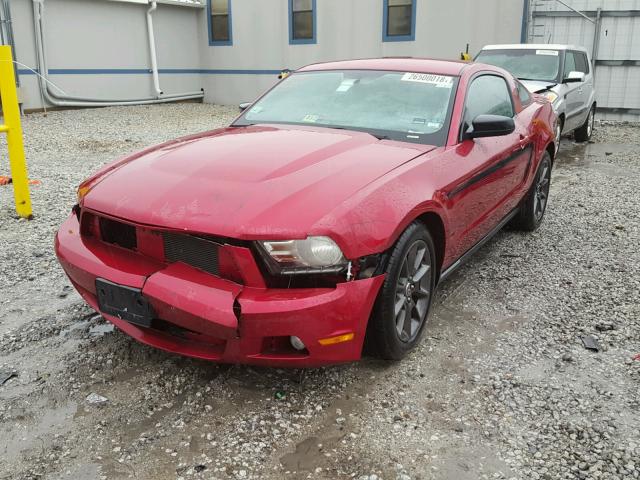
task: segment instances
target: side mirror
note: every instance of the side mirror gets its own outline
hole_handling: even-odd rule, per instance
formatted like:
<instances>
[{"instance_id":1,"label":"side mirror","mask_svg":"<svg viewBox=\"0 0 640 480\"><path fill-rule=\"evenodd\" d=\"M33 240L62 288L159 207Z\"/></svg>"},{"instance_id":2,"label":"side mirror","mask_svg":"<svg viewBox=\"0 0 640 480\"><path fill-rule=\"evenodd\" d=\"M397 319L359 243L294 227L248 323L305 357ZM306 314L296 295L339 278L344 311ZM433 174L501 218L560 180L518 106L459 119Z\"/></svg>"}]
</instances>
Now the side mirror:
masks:
<instances>
[{"instance_id":1,"label":"side mirror","mask_svg":"<svg viewBox=\"0 0 640 480\"><path fill-rule=\"evenodd\" d=\"M571 71L565 78L562 83L573 83L584 82L585 80L585 73L576 71Z\"/></svg>"},{"instance_id":2,"label":"side mirror","mask_svg":"<svg viewBox=\"0 0 640 480\"><path fill-rule=\"evenodd\" d=\"M252 105L252 102L245 102L240 104L239 105L239 109L242 113L244 111Z\"/></svg>"},{"instance_id":3,"label":"side mirror","mask_svg":"<svg viewBox=\"0 0 640 480\"><path fill-rule=\"evenodd\" d=\"M463 135L463 140L486 137L503 136L513 133L515 129L515 124L513 118L497 115L479 115L473 120L472 124Z\"/></svg>"}]
</instances>

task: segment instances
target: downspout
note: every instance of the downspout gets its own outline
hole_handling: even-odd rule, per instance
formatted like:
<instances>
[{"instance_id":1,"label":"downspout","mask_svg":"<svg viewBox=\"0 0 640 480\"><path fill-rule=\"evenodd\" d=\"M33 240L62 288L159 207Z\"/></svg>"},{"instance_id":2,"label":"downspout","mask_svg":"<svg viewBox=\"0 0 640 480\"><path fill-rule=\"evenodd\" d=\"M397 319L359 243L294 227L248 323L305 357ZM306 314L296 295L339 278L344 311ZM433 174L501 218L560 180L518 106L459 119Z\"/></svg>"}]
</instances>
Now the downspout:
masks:
<instances>
[{"instance_id":1,"label":"downspout","mask_svg":"<svg viewBox=\"0 0 640 480\"><path fill-rule=\"evenodd\" d=\"M159 80L156 51L153 23L152 14L157 8L157 2L154 0L147 12L147 24L151 65L153 78L154 88L158 98L163 94L163 92L160 87Z\"/></svg>"},{"instance_id":2,"label":"downspout","mask_svg":"<svg viewBox=\"0 0 640 480\"><path fill-rule=\"evenodd\" d=\"M521 35L520 44L524 44L528 42L529 27L530 5L530 0L524 0L523 4L523 8L521 30Z\"/></svg>"},{"instance_id":3,"label":"downspout","mask_svg":"<svg viewBox=\"0 0 640 480\"><path fill-rule=\"evenodd\" d=\"M37 65L39 72L46 81L39 80L41 91L45 100L55 106L70 107L89 107L112 106L142 105L203 98L204 91L174 94L163 96L162 98L154 97L146 97L135 99L128 99L124 100L120 99L101 99L78 97L74 97L66 95L62 95L51 90L48 78L48 67L44 42L43 25L43 21L44 0L33 0L33 10Z\"/></svg>"},{"instance_id":4,"label":"downspout","mask_svg":"<svg viewBox=\"0 0 640 480\"><path fill-rule=\"evenodd\" d=\"M13 33L12 18L10 9L9 0L2 0L3 16L5 26L6 40L7 44L11 46L13 58L16 59L15 41ZM14 68L16 81L16 84L19 88L20 84L20 79L18 73L18 69L16 64L14 64Z\"/></svg>"}]
</instances>

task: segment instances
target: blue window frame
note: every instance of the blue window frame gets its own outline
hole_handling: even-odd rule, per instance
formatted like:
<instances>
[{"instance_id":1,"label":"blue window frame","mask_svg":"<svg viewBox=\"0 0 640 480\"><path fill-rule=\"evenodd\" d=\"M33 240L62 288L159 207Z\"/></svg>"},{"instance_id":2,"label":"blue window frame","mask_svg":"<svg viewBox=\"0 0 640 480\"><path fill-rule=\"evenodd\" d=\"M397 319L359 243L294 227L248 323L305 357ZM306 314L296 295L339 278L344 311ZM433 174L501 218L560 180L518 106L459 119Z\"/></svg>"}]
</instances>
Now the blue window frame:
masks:
<instances>
[{"instance_id":1,"label":"blue window frame","mask_svg":"<svg viewBox=\"0 0 640 480\"><path fill-rule=\"evenodd\" d=\"M214 46L219 46L232 45L232 23L231 0L207 0L208 30L209 28L209 45Z\"/></svg>"},{"instance_id":2,"label":"blue window frame","mask_svg":"<svg viewBox=\"0 0 640 480\"><path fill-rule=\"evenodd\" d=\"M416 4L418 0L384 0L383 5L383 42L404 41L415 41L416 10Z\"/></svg>"},{"instance_id":3,"label":"blue window frame","mask_svg":"<svg viewBox=\"0 0 640 480\"><path fill-rule=\"evenodd\" d=\"M289 24L289 44L313 44L317 43L316 38L317 31L316 14L316 0L289 0L289 8L288 12Z\"/></svg>"}]
</instances>

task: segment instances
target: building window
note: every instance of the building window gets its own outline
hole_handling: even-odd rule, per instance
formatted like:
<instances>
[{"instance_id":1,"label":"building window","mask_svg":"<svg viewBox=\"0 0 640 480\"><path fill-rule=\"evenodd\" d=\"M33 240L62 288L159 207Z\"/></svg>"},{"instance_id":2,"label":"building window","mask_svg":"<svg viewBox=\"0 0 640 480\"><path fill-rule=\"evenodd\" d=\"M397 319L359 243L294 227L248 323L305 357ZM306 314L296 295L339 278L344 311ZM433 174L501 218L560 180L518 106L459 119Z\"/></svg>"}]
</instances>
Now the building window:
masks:
<instances>
[{"instance_id":1,"label":"building window","mask_svg":"<svg viewBox=\"0 0 640 480\"><path fill-rule=\"evenodd\" d=\"M232 43L231 5L231 0L208 0L209 18L209 35L210 45L231 45Z\"/></svg>"},{"instance_id":2,"label":"building window","mask_svg":"<svg viewBox=\"0 0 640 480\"><path fill-rule=\"evenodd\" d=\"M290 44L312 44L316 43L316 0L289 0L289 36Z\"/></svg>"},{"instance_id":3,"label":"building window","mask_svg":"<svg viewBox=\"0 0 640 480\"><path fill-rule=\"evenodd\" d=\"M383 41L411 41L415 40L416 0L384 0L383 23Z\"/></svg>"}]
</instances>

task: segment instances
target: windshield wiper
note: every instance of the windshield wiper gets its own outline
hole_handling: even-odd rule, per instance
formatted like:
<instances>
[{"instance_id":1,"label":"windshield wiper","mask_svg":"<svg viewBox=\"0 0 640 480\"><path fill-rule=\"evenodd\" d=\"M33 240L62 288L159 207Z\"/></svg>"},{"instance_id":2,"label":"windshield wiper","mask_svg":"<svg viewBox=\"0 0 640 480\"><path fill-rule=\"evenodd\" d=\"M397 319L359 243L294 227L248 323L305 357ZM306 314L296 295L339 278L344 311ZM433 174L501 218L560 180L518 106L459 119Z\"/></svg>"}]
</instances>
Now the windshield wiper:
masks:
<instances>
[{"instance_id":1,"label":"windshield wiper","mask_svg":"<svg viewBox=\"0 0 640 480\"><path fill-rule=\"evenodd\" d=\"M376 134L366 130L363 130L355 128L350 128L342 126L334 126L324 125L328 128L334 129L341 130L355 131L369 134L370 135L379 140L385 140L390 138L386 135Z\"/></svg>"},{"instance_id":2,"label":"windshield wiper","mask_svg":"<svg viewBox=\"0 0 640 480\"><path fill-rule=\"evenodd\" d=\"M521 77L517 77L519 81L520 80L527 81L532 81L550 83L556 85L558 84L556 83L555 83L551 80L538 79Z\"/></svg>"}]
</instances>

